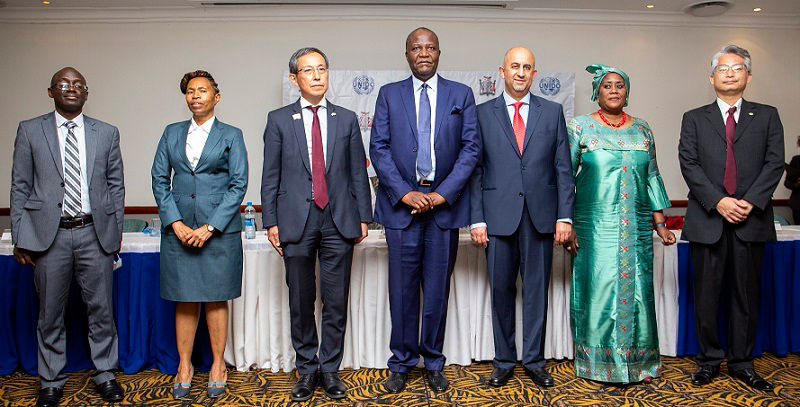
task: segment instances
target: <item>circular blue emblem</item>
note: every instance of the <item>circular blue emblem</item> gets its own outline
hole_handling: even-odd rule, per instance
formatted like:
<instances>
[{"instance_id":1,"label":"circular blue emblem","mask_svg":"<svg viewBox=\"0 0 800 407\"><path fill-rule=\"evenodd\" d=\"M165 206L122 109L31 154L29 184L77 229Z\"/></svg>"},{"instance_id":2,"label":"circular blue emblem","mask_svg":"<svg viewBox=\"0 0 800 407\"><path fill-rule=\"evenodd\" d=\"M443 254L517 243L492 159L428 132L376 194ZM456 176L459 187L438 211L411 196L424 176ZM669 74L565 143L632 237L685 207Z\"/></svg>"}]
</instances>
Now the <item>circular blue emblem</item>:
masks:
<instances>
[{"instance_id":1,"label":"circular blue emblem","mask_svg":"<svg viewBox=\"0 0 800 407\"><path fill-rule=\"evenodd\" d=\"M357 94L362 95L366 95L371 93L374 89L374 80L372 77L365 75L356 76L353 80L353 89Z\"/></svg>"},{"instance_id":2,"label":"circular blue emblem","mask_svg":"<svg viewBox=\"0 0 800 407\"><path fill-rule=\"evenodd\" d=\"M560 81L555 77L543 77L539 82L539 88L542 94L546 96L552 96L556 94L560 91Z\"/></svg>"}]
</instances>

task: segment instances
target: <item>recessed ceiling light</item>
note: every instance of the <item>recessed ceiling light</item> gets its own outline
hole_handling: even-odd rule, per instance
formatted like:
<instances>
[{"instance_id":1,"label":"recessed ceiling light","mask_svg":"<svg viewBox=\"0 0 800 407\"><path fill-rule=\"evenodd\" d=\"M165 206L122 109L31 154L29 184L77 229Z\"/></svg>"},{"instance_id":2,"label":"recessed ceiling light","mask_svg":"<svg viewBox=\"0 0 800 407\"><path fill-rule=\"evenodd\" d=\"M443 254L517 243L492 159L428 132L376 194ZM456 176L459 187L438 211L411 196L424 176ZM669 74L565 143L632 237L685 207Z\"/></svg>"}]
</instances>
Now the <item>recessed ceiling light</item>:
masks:
<instances>
[{"instance_id":1,"label":"recessed ceiling light","mask_svg":"<svg viewBox=\"0 0 800 407\"><path fill-rule=\"evenodd\" d=\"M51 4L50 1L46 0L44 0L41 2L43 5L47 5Z\"/></svg>"},{"instance_id":2,"label":"recessed ceiling light","mask_svg":"<svg viewBox=\"0 0 800 407\"><path fill-rule=\"evenodd\" d=\"M655 5L653 4L648 4L647 3L646 8L651 9L655 7Z\"/></svg>"},{"instance_id":3,"label":"recessed ceiling light","mask_svg":"<svg viewBox=\"0 0 800 407\"><path fill-rule=\"evenodd\" d=\"M757 7L752 10L755 12L761 12L762 10L762 8L758 7Z\"/></svg>"}]
</instances>

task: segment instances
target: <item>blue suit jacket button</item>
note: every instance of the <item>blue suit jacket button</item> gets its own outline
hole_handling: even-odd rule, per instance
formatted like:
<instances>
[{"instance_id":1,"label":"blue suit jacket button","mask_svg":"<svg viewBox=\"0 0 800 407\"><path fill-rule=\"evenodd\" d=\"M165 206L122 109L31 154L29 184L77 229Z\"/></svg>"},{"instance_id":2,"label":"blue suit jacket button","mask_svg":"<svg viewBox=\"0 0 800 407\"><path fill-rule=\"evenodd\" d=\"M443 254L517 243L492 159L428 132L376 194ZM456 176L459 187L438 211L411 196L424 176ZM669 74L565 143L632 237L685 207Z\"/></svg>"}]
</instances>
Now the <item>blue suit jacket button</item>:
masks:
<instances>
[{"instance_id":1,"label":"blue suit jacket button","mask_svg":"<svg viewBox=\"0 0 800 407\"><path fill-rule=\"evenodd\" d=\"M522 197L524 196L524 193L523 192L519 192L519 196Z\"/></svg>"},{"instance_id":2,"label":"blue suit jacket button","mask_svg":"<svg viewBox=\"0 0 800 407\"><path fill-rule=\"evenodd\" d=\"M412 149L413 152L417 152L417 147L415 147L413 148Z\"/></svg>"},{"instance_id":3,"label":"blue suit jacket button","mask_svg":"<svg viewBox=\"0 0 800 407\"><path fill-rule=\"evenodd\" d=\"M196 195L194 194L192 194L191 197L193 199L195 199Z\"/></svg>"}]
</instances>

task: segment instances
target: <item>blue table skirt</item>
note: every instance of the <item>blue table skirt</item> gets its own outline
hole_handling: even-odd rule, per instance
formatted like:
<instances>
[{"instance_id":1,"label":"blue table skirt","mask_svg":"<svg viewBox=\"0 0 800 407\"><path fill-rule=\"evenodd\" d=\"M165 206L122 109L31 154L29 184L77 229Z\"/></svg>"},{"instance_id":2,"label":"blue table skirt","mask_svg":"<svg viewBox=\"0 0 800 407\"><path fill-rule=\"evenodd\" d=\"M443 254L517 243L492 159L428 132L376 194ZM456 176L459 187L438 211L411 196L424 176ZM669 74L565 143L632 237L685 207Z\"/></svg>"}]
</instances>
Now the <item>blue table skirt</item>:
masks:
<instances>
[{"instance_id":1,"label":"blue table skirt","mask_svg":"<svg viewBox=\"0 0 800 407\"><path fill-rule=\"evenodd\" d=\"M756 342L753 351L753 356L760 356L765 350L782 356L790 352L800 352L800 240L768 242L765 247L761 283L761 301ZM678 247L679 316L677 351L677 355L694 355L699 353L699 345L696 337L694 323L693 289L692 284L694 271L690 259L688 242L679 242ZM726 311L727 296L723 295L720 304L720 337L724 347L727 328Z\"/></svg>"},{"instance_id":2,"label":"blue table skirt","mask_svg":"<svg viewBox=\"0 0 800 407\"><path fill-rule=\"evenodd\" d=\"M175 374L178 366L178 356L175 335L175 303L161 299L159 293L159 253L122 253L123 266L114 273L114 286L115 316L119 339L119 366L127 375L155 367L165 374ZM37 345L36 326L38 306L33 280L33 269L29 266L22 266L15 262L12 256L0 256L0 281L4 282L0 287L0 376L9 374L19 367L31 375L37 375ZM87 337L86 309L81 299L77 283L73 280L66 314L67 338L67 372L93 368L91 363ZM193 361L196 370L207 371L210 367L212 358L208 333L204 315L201 315L196 337Z\"/></svg>"}]
</instances>

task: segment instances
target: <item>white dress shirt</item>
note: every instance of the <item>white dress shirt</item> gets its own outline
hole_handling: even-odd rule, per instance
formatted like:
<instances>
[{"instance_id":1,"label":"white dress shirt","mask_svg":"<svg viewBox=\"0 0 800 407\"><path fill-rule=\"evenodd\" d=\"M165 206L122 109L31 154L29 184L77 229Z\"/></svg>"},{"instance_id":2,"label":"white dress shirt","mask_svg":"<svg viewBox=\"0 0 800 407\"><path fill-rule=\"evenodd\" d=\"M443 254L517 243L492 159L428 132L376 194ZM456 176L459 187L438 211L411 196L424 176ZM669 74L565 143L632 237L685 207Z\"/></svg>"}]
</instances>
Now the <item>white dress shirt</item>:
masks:
<instances>
[{"instance_id":1,"label":"white dress shirt","mask_svg":"<svg viewBox=\"0 0 800 407\"><path fill-rule=\"evenodd\" d=\"M516 110L514 104L519 102L505 92L503 92L504 103L506 104L509 117L513 129L514 118ZM527 130L527 122L531 95L529 93L519 100L524 103L520 106L520 114ZM478 222L480 223L471 224L469 229L474 229L480 227L487 227L486 222ZM572 218L561 218L556 220L559 222L572 223Z\"/></svg>"},{"instance_id":2,"label":"white dress shirt","mask_svg":"<svg viewBox=\"0 0 800 407\"><path fill-rule=\"evenodd\" d=\"M312 142L312 132L314 112L306 107L311 106L320 106L317 111L320 127L323 154L323 158L327 159L327 102L325 98L322 99L318 105L313 105L302 97L301 96L300 101L303 122L307 145L309 164L313 165L313 158L312 151L313 147Z\"/></svg>"},{"instance_id":3,"label":"white dress shirt","mask_svg":"<svg viewBox=\"0 0 800 407\"><path fill-rule=\"evenodd\" d=\"M91 214L91 208L88 185L87 172L86 148L84 114L80 114L71 120L77 125L72 131L76 138L79 154L79 161L81 172L81 211L85 214ZM65 168L65 148L66 138L68 134L68 129L64 124L69 120L62 116L56 111L55 116L61 156L62 165L62 169Z\"/></svg>"},{"instance_id":4,"label":"white dress shirt","mask_svg":"<svg viewBox=\"0 0 800 407\"><path fill-rule=\"evenodd\" d=\"M434 147L436 115L438 80L438 74L436 74L425 82L423 82L412 75L412 81L415 104L416 119L419 119L419 112L421 92L423 83L428 85L427 93L430 104L431 111L430 118L431 129L430 134L430 144L432 171L423 179L431 181L435 180L436 158ZM417 173L417 177L418 181L424 178Z\"/></svg>"},{"instance_id":5,"label":"white dress shirt","mask_svg":"<svg viewBox=\"0 0 800 407\"><path fill-rule=\"evenodd\" d=\"M192 119L187 135L186 146L186 156L193 171L196 168L209 135L215 120L215 116L214 116L201 125L199 125Z\"/></svg>"},{"instance_id":6,"label":"white dress shirt","mask_svg":"<svg viewBox=\"0 0 800 407\"><path fill-rule=\"evenodd\" d=\"M736 106L736 109L734 113L734 121L738 124L740 114L741 112L742 98L739 98L733 105L729 105L725 102L719 98L717 98L717 104L721 112L723 120L723 123L726 123L728 116L728 111L731 107Z\"/></svg>"}]
</instances>

